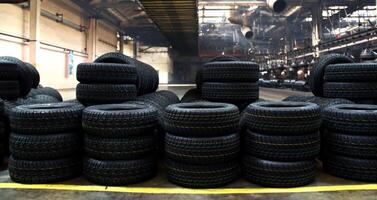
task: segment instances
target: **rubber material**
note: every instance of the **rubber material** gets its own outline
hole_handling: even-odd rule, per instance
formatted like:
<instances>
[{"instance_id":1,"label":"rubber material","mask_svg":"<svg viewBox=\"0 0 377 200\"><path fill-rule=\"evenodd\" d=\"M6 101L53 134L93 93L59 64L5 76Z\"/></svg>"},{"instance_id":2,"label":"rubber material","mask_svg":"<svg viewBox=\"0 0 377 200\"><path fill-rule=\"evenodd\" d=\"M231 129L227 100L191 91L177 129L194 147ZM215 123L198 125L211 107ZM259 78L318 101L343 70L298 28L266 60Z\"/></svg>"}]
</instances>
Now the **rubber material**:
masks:
<instances>
[{"instance_id":1,"label":"rubber material","mask_svg":"<svg viewBox=\"0 0 377 200\"><path fill-rule=\"evenodd\" d=\"M321 125L321 113L320 109L318 105L312 103L300 102L260 102L258 103L250 104L245 110L243 120L247 127L252 131L259 133L278 135L299 135L312 133L318 131Z\"/></svg>"},{"instance_id":2,"label":"rubber material","mask_svg":"<svg viewBox=\"0 0 377 200\"><path fill-rule=\"evenodd\" d=\"M66 133L46 135L23 135L14 133L10 133L9 145L13 158L27 160L43 160L63 158L80 153L81 139L79 133Z\"/></svg>"},{"instance_id":3,"label":"rubber material","mask_svg":"<svg viewBox=\"0 0 377 200\"><path fill-rule=\"evenodd\" d=\"M120 84L122 85L116 84L118 85L112 84L84 84L78 83L76 90L76 98L82 103L87 105L96 104L101 104L122 103L128 101L135 100L137 95L136 86L134 85Z\"/></svg>"},{"instance_id":4,"label":"rubber material","mask_svg":"<svg viewBox=\"0 0 377 200\"><path fill-rule=\"evenodd\" d=\"M78 130L81 126L81 113L84 108L82 105L70 103L53 103L49 104L45 104L25 105L19 106L13 109L10 115L10 125L13 131L17 133L24 134L51 134L69 132Z\"/></svg>"},{"instance_id":5,"label":"rubber material","mask_svg":"<svg viewBox=\"0 0 377 200\"><path fill-rule=\"evenodd\" d=\"M316 66L311 74L311 77L310 86L314 95L317 96L324 97L324 93L323 89L325 72L327 66L331 64L348 63L353 63L354 61L350 57L340 54L331 54L323 56L322 56L317 63Z\"/></svg>"},{"instance_id":6,"label":"rubber material","mask_svg":"<svg viewBox=\"0 0 377 200\"><path fill-rule=\"evenodd\" d=\"M165 150L167 158L173 160L184 163L199 164L211 164L222 163L234 160L236 160L240 151L240 138L238 134L231 134L226 136L203 138L195 138L175 136L171 134L167 133L165 137Z\"/></svg>"},{"instance_id":7,"label":"rubber material","mask_svg":"<svg viewBox=\"0 0 377 200\"><path fill-rule=\"evenodd\" d=\"M0 98L4 99L11 100L17 99L20 95L20 92L19 88L20 88L18 81L0 81Z\"/></svg>"},{"instance_id":8,"label":"rubber material","mask_svg":"<svg viewBox=\"0 0 377 200\"><path fill-rule=\"evenodd\" d=\"M377 105L348 104L340 104L342 105L337 105L329 107L324 110L323 117L323 123L326 128L330 130L335 132L339 132L345 134L366 135L370 135L377 136Z\"/></svg>"},{"instance_id":9,"label":"rubber material","mask_svg":"<svg viewBox=\"0 0 377 200\"><path fill-rule=\"evenodd\" d=\"M33 161L19 160L15 159L11 156L9 159L9 174L12 181L20 183L34 184L49 183L54 183L71 179L77 177L81 174L81 160L76 157L72 157L61 159L55 160Z\"/></svg>"},{"instance_id":10,"label":"rubber material","mask_svg":"<svg viewBox=\"0 0 377 200\"><path fill-rule=\"evenodd\" d=\"M349 63L345 64L340 64L330 65L326 67L325 74L325 81L330 82L375 82L377 79L377 63Z\"/></svg>"},{"instance_id":11,"label":"rubber material","mask_svg":"<svg viewBox=\"0 0 377 200\"><path fill-rule=\"evenodd\" d=\"M152 134L150 135L143 136L124 138L126 139L117 138L113 139L109 138L103 138L86 135L84 145L86 153L88 157L100 160L124 160L139 159L144 157L153 153L155 149L155 138Z\"/></svg>"},{"instance_id":12,"label":"rubber material","mask_svg":"<svg viewBox=\"0 0 377 200\"><path fill-rule=\"evenodd\" d=\"M258 81L260 72L259 71L259 65L255 63L251 62L241 61L229 61L227 62L210 62L205 64L203 68L202 74L202 78L203 82L254 82Z\"/></svg>"},{"instance_id":13,"label":"rubber material","mask_svg":"<svg viewBox=\"0 0 377 200\"><path fill-rule=\"evenodd\" d=\"M245 135L244 142L245 153L252 155L256 157L270 160L283 161L289 161L306 160L315 159L319 155L320 151L320 136L319 132L314 133L305 135L291 136L275 136L259 134L248 130Z\"/></svg>"},{"instance_id":14,"label":"rubber material","mask_svg":"<svg viewBox=\"0 0 377 200\"><path fill-rule=\"evenodd\" d=\"M114 186L126 185L136 183L143 182L154 177L156 173L157 168L155 159L152 156L147 158L138 160L120 161L102 161L88 158L84 158L84 166L83 172L86 179L91 182L97 184L101 185Z\"/></svg>"},{"instance_id":15,"label":"rubber material","mask_svg":"<svg viewBox=\"0 0 377 200\"><path fill-rule=\"evenodd\" d=\"M230 83L210 82L205 82L202 86L202 97L207 100L214 101L225 102L229 102L231 103L237 101L250 101L250 102L258 99L259 97L259 88L258 83Z\"/></svg>"},{"instance_id":16,"label":"rubber material","mask_svg":"<svg viewBox=\"0 0 377 200\"><path fill-rule=\"evenodd\" d=\"M84 130L88 134L100 137L111 138L126 138L132 136L137 136L145 134L152 134L154 129L157 127L158 120L157 117L157 110L149 105L143 104L109 104L107 105L101 105L88 107L83 111L82 124Z\"/></svg>"},{"instance_id":17,"label":"rubber material","mask_svg":"<svg viewBox=\"0 0 377 200\"><path fill-rule=\"evenodd\" d=\"M333 154L327 153L323 161L323 167L326 172L332 175L343 178L353 180L360 181L373 182L377 182L377 160L373 159L367 159L351 158Z\"/></svg>"},{"instance_id":18,"label":"rubber material","mask_svg":"<svg viewBox=\"0 0 377 200\"><path fill-rule=\"evenodd\" d=\"M316 164L314 160L301 161L291 162L283 162L264 160L250 156L245 156L243 159L243 169L244 177L251 182L259 184L264 186L271 187L278 187L282 188L293 187L297 187L307 185L314 182L316 171Z\"/></svg>"},{"instance_id":19,"label":"rubber material","mask_svg":"<svg viewBox=\"0 0 377 200\"><path fill-rule=\"evenodd\" d=\"M135 66L127 64L107 63L80 63L77 68L77 79L80 83L93 84L97 83L99 84L103 83L114 84L136 84L137 80L137 75Z\"/></svg>"},{"instance_id":20,"label":"rubber material","mask_svg":"<svg viewBox=\"0 0 377 200\"><path fill-rule=\"evenodd\" d=\"M345 82L328 82L324 84L324 96L328 98L337 98L356 99L377 99L377 82L362 83L362 82L355 83Z\"/></svg>"},{"instance_id":21,"label":"rubber material","mask_svg":"<svg viewBox=\"0 0 377 200\"><path fill-rule=\"evenodd\" d=\"M239 166L237 162L230 162L222 164L208 165L197 165L183 164L170 160L166 160L167 174L168 181L169 181L180 186L192 188L214 188L224 186L236 180L239 176Z\"/></svg>"},{"instance_id":22,"label":"rubber material","mask_svg":"<svg viewBox=\"0 0 377 200\"><path fill-rule=\"evenodd\" d=\"M165 113L164 127L166 131L174 135L180 136L197 137L212 137L224 135L228 135L230 133L234 133L238 131L239 113L238 108L232 104L199 102L197 103L184 103L171 105L166 108Z\"/></svg>"}]
</instances>

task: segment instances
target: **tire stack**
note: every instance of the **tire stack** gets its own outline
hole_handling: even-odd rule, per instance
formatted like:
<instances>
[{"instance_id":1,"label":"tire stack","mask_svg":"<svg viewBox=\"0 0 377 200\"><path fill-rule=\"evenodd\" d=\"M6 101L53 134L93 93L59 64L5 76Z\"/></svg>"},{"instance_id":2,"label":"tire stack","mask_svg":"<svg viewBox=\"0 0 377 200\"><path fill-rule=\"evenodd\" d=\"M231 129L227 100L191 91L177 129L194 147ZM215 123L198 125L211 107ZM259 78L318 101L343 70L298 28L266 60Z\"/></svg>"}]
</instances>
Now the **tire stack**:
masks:
<instances>
[{"instance_id":1,"label":"tire stack","mask_svg":"<svg viewBox=\"0 0 377 200\"><path fill-rule=\"evenodd\" d=\"M324 96L328 98L343 98L353 100L362 103L366 100L374 101L377 100L377 63L347 63L345 64L336 64L328 65L325 70L324 78L325 82L323 88L324 86Z\"/></svg>"},{"instance_id":2,"label":"tire stack","mask_svg":"<svg viewBox=\"0 0 377 200\"><path fill-rule=\"evenodd\" d=\"M184 95L181 100L182 103L186 103L203 102L208 102L202 98L199 90L195 88L193 89L191 89L187 91Z\"/></svg>"},{"instance_id":3,"label":"tire stack","mask_svg":"<svg viewBox=\"0 0 377 200\"><path fill-rule=\"evenodd\" d=\"M42 104L18 106L12 110L10 117L10 123L12 132L10 136L9 143L11 154L9 161L9 173L12 181L22 183L50 183L67 180L81 175L81 156L82 152L81 147L82 136L81 129L81 114L84 107L78 104L60 103L54 103L52 104Z\"/></svg>"},{"instance_id":4,"label":"tire stack","mask_svg":"<svg viewBox=\"0 0 377 200\"><path fill-rule=\"evenodd\" d=\"M84 145L86 154L86 158L84 158L84 176L91 182L102 185L124 185L146 181L154 176L156 172L157 161L155 157L155 140L154 131L158 123L157 114L157 110L148 104L125 103L123 104L114 104L100 105L88 107L83 111L83 118L82 122L85 133Z\"/></svg>"},{"instance_id":5,"label":"tire stack","mask_svg":"<svg viewBox=\"0 0 377 200\"><path fill-rule=\"evenodd\" d=\"M258 103L250 104L245 110L242 117L246 127L246 132L243 133L243 173L245 178L251 182L270 187L296 187L305 185L314 181L316 170L316 165L315 158L320 154L320 139L319 130L321 123L320 109L319 106L311 103L291 102L260 102Z\"/></svg>"},{"instance_id":6,"label":"tire stack","mask_svg":"<svg viewBox=\"0 0 377 200\"><path fill-rule=\"evenodd\" d=\"M325 135L325 144L324 148L326 152L323 157L323 168L328 173L338 177L359 181L376 182L377 180L377 106L373 105L347 104L342 104L329 107L325 109L323 119L326 130Z\"/></svg>"},{"instance_id":7,"label":"tire stack","mask_svg":"<svg viewBox=\"0 0 377 200\"><path fill-rule=\"evenodd\" d=\"M218 102L232 103L236 105L247 105L252 102L256 101L259 97L259 87L258 83L259 77L259 66L255 63L251 62L239 61L214 61L205 64L202 70L201 75L201 79L202 81L200 86L201 90L202 97L206 100Z\"/></svg>"},{"instance_id":8,"label":"tire stack","mask_svg":"<svg viewBox=\"0 0 377 200\"><path fill-rule=\"evenodd\" d=\"M238 132L239 112L237 107L231 104L202 102L195 103L184 103L171 105L166 108L164 125L167 132L165 138L165 149L167 173L167 177L170 182L181 186L193 188L210 188L223 186L237 179L239 175L239 166L238 162L240 147L240 140Z\"/></svg>"},{"instance_id":9,"label":"tire stack","mask_svg":"<svg viewBox=\"0 0 377 200\"><path fill-rule=\"evenodd\" d=\"M39 73L31 64L25 63L18 59L13 57L5 56L1 56L0 59L0 98L7 100L12 100L16 99L20 97L25 97L29 93L31 89L38 86L39 82Z\"/></svg>"},{"instance_id":10,"label":"tire stack","mask_svg":"<svg viewBox=\"0 0 377 200\"><path fill-rule=\"evenodd\" d=\"M137 95L137 87L136 89L137 77L136 70L135 66L129 64L117 63L82 63L78 65L77 72L77 79L80 83L77 85L76 92L76 97L82 104L87 105L106 104L117 103L121 103L126 101L135 100Z\"/></svg>"},{"instance_id":11,"label":"tire stack","mask_svg":"<svg viewBox=\"0 0 377 200\"><path fill-rule=\"evenodd\" d=\"M120 53L115 52L113 53L108 53L101 56L95 60L95 63L114 63L127 64L135 67L136 68L137 80L136 84L137 88L137 95L141 95L151 93L156 91L158 87L159 83L159 79L158 72L151 66L145 63L144 63Z\"/></svg>"}]
</instances>

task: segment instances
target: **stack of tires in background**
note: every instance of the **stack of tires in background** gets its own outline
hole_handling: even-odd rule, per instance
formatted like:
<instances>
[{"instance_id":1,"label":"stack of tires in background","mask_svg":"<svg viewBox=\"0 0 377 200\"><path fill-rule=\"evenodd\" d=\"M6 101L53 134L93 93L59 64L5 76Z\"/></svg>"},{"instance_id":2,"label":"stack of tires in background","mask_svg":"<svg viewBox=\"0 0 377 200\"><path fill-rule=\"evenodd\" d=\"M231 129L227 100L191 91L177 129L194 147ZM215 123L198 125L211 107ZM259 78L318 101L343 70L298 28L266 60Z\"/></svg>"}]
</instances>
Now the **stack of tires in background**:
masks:
<instances>
[{"instance_id":1,"label":"stack of tires in background","mask_svg":"<svg viewBox=\"0 0 377 200\"><path fill-rule=\"evenodd\" d=\"M216 102L220 102L231 103L243 108L249 104L259 99L259 84L258 82L260 73L258 64L251 62L241 61L229 59L223 59L221 60L216 60L206 63L203 68L199 73L198 78L198 88L200 88L201 94L203 99Z\"/></svg>"},{"instance_id":2,"label":"stack of tires in background","mask_svg":"<svg viewBox=\"0 0 377 200\"><path fill-rule=\"evenodd\" d=\"M107 53L96 59L94 63L83 63L78 66L77 73L77 80L80 82L77 87L76 93L77 99L85 105L102 104L121 103L127 101L135 100L137 96L153 92L157 90L159 82L158 74L156 70L151 66L119 53Z\"/></svg>"},{"instance_id":3,"label":"stack of tires in background","mask_svg":"<svg viewBox=\"0 0 377 200\"><path fill-rule=\"evenodd\" d=\"M324 148L326 152L322 158L324 170L330 174L343 178L360 181L377 181L377 106L373 105L342 104L329 107L324 110L323 117L324 125L326 129L324 140Z\"/></svg>"},{"instance_id":4,"label":"stack of tires in background","mask_svg":"<svg viewBox=\"0 0 377 200\"><path fill-rule=\"evenodd\" d=\"M63 103L56 103L54 104L47 104L27 105L19 106L13 109L10 116L10 123L12 132L10 136L10 145L11 156L9 160L9 173L12 180L16 182L25 183L49 183L61 181L76 177L81 174L81 143L82 139L81 126L81 113L84 108L81 104Z\"/></svg>"},{"instance_id":5,"label":"stack of tires in background","mask_svg":"<svg viewBox=\"0 0 377 200\"><path fill-rule=\"evenodd\" d=\"M82 122L85 133L85 142L84 146L86 154L86 158L84 158L84 174L87 180L97 184L106 185L125 185L144 181L154 176L157 168L157 161L155 151L155 139L154 132L158 123L158 113L156 109L150 105L138 103L126 103L122 104L114 104L100 105L88 107L83 111L83 118Z\"/></svg>"},{"instance_id":6,"label":"stack of tires in background","mask_svg":"<svg viewBox=\"0 0 377 200\"><path fill-rule=\"evenodd\" d=\"M237 107L231 104L202 102L196 103L184 103L171 105L166 108L165 119L165 128L166 132L165 142L165 146L167 173L167 177L170 182L181 186L193 188L210 188L223 186L237 179L239 175L239 168L238 159L240 148L240 140L238 132L239 115L239 111Z\"/></svg>"},{"instance_id":7,"label":"stack of tires in background","mask_svg":"<svg viewBox=\"0 0 377 200\"><path fill-rule=\"evenodd\" d=\"M355 63L352 59L347 56L339 54L330 54L321 57L312 73L311 84L312 91L315 96L330 98L342 98L351 100L357 103L375 103L377 96L377 63Z\"/></svg>"},{"instance_id":8,"label":"stack of tires in background","mask_svg":"<svg viewBox=\"0 0 377 200\"><path fill-rule=\"evenodd\" d=\"M311 103L291 102L261 102L249 105L245 110L241 118L241 125L243 137L243 169L244 177L251 182L270 187L295 187L309 184L314 181L316 170L316 165L315 158L320 154L320 139L319 130L321 123L321 115L319 106Z\"/></svg>"}]
</instances>

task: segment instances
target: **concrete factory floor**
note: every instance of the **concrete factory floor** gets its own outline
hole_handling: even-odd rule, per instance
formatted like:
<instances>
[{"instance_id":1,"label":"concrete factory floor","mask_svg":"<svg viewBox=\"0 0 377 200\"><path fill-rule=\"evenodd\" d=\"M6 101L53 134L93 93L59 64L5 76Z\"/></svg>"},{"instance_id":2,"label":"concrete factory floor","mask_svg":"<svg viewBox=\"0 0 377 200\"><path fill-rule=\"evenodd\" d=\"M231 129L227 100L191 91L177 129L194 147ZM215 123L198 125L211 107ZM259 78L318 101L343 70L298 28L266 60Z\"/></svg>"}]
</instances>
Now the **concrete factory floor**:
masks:
<instances>
[{"instance_id":1,"label":"concrete factory floor","mask_svg":"<svg viewBox=\"0 0 377 200\"><path fill-rule=\"evenodd\" d=\"M81 178L57 184L28 185L11 183L7 169L0 172L0 199L22 200L27 199L57 200L64 199L86 200L87 199L110 199L114 200L119 199L172 199L176 200L187 199L196 199L198 200L207 199L277 199L281 200L288 199L322 199L341 200L348 199L377 199L377 184L370 184L359 182L350 181L328 175L321 171L320 163L318 163L319 172L315 182L309 186L297 188L279 189L264 188L241 179L223 188L207 190L199 190L185 189L174 185L168 182L165 177L165 173L162 164L157 177L144 183L120 187L109 187L94 185ZM310 93L297 92L288 90L271 89L261 88L261 98L268 100L279 100L291 95L310 95ZM173 87L169 86L168 89L175 91L181 97L191 86L187 86ZM67 90L62 92L66 100L74 98L74 91ZM167 89L168 86L161 86L161 89Z\"/></svg>"}]
</instances>

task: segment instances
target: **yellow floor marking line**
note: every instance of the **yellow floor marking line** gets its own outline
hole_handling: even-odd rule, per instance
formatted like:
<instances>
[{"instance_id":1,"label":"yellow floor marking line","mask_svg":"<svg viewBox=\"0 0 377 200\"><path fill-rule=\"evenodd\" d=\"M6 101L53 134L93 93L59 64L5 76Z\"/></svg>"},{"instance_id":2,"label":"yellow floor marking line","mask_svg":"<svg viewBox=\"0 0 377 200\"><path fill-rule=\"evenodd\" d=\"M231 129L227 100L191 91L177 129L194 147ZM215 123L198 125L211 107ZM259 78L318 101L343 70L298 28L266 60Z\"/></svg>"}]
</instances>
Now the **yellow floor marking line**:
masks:
<instances>
[{"instance_id":1,"label":"yellow floor marking line","mask_svg":"<svg viewBox=\"0 0 377 200\"><path fill-rule=\"evenodd\" d=\"M291 188L229 188L207 189L196 189L174 188L165 188L143 187L109 187L94 185L75 185L53 184L29 184L7 183L0 183L0 189L26 189L49 190L85 191L109 192L130 193L155 194L179 194L202 195L210 195L233 194L260 194L283 193L295 193L318 192L346 191L365 190L377 190L377 184L344 185L318 186L314 186Z\"/></svg>"}]
</instances>

